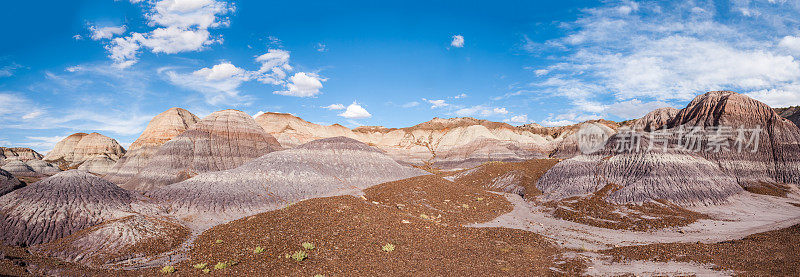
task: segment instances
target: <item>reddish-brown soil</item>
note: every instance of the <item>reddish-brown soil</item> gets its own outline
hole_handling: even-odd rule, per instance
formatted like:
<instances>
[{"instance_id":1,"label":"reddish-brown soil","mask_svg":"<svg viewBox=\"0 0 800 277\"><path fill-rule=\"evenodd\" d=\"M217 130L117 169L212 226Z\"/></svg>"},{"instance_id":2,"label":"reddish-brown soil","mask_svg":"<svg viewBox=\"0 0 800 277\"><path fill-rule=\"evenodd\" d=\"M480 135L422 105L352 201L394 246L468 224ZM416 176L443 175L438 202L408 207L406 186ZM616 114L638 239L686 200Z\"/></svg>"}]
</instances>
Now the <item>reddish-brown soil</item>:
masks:
<instances>
[{"instance_id":1,"label":"reddish-brown soil","mask_svg":"<svg viewBox=\"0 0 800 277\"><path fill-rule=\"evenodd\" d=\"M504 228L470 228L438 224L430 220L407 214L393 205L377 204L352 196L342 196L307 200L280 210L260 214L215 227L199 236L190 254L191 259L177 265L179 275L191 275L199 273L192 265L205 262L211 267L220 262L235 261L235 265L222 269L210 269L213 274L244 276L313 276L317 274L328 276L382 276L386 275L447 276L506 275L530 276L559 275L550 267L573 273L582 271L585 266L580 260L564 260L560 258L561 250L546 239L534 233ZM285 256L301 250L304 242L312 243L316 248L306 251L310 257L299 262ZM381 247L389 243L395 246L392 252L384 252ZM255 247L264 247L264 253L254 253Z\"/></svg>"},{"instance_id":2,"label":"reddish-brown soil","mask_svg":"<svg viewBox=\"0 0 800 277\"><path fill-rule=\"evenodd\" d=\"M788 228L751 235L742 239L711 244L693 243L679 243L657 244L638 246L621 247L603 251L606 254L612 255L616 261L629 260L671 261L705 263L711 263L725 270L734 270L738 276L800 276L800 224Z\"/></svg>"},{"instance_id":3,"label":"reddish-brown soil","mask_svg":"<svg viewBox=\"0 0 800 277\"><path fill-rule=\"evenodd\" d=\"M397 208L399 213L414 217L427 218L431 221L447 225L460 225L488 221L511 211L513 207L504 197L487 191L454 183L434 175L427 175L386 183L369 188L365 190L365 196L369 202L375 201L384 206Z\"/></svg>"},{"instance_id":4,"label":"reddish-brown soil","mask_svg":"<svg viewBox=\"0 0 800 277\"><path fill-rule=\"evenodd\" d=\"M679 227L688 225L700 219L708 218L708 216L682 208L667 201L657 201L647 202L640 205L634 204L616 204L605 201L604 197L612 190L619 187L613 184L605 186L600 190L589 196L567 198L562 200L545 203L551 209L554 216L562 219L603 228L622 230L644 231L670 227Z\"/></svg>"},{"instance_id":5,"label":"reddish-brown soil","mask_svg":"<svg viewBox=\"0 0 800 277\"><path fill-rule=\"evenodd\" d=\"M521 180L520 185L525 188L525 198L533 196L542 194L536 187L537 180L548 170L558 163L559 159L533 159L521 162L488 162L480 166L474 171L462 177L455 179L460 183L470 186L483 189L491 189L486 186L493 180L511 171L515 171L521 174ZM457 174L458 172L446 174L441 176Z\"/></svg>"},{"instance_id":6,"label":"reddish-brown soil","mask_svg":"<svg viewBox=\"0 0 800 277\"><path fill-rule=\"evenodd\" d=\"M745 186L742 186L745 190L749 192L758 194L774 196L779 197L786 197L791 190L789 186L784 184L771 183L763 182L758 183Z\"/></svg>"}]
</instances>

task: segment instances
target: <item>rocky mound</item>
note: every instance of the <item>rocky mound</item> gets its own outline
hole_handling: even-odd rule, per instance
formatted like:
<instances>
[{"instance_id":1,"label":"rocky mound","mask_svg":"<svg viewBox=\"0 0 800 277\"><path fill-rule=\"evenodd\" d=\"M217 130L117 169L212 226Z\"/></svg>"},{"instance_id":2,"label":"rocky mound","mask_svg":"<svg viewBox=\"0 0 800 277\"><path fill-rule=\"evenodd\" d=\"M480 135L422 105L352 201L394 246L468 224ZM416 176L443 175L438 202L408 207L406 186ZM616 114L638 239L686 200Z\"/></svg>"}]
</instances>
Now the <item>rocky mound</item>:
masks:
<instances>
[{"instance_id":1,"label":"rocky mound","mask_svg":"<svg viewBox=\"0 0 800 277\"><path fill-rule=\"evenodd\" d=\"M44 176L51 176L62 171L56 166L50 163L46 162L42 160L30 160L25 163L37 173Z\"/></svg>"},{"instance_id":2,"label":"rocky mound","mask_svg":"<svg viewBox=\"0 0 800 277\"><path fill-rule=\"evenodd\" d=\"M341 136L355 138L356 136L351 130L341 125L337 124L326 126L311 123L291 114L267 112L258 116L255 120L266 132L272 135L285 147L293 147L318 139Z\"/></svg>"},{"instance_id":3,"label":"rocky mound","mask_svg":"<svg viewBox=\"0 0 800 277\"><path fill-rule=\"evenodd\" d=\"M544 200L557 200L590 194L600 191L608 185L613 184L615 189L606 193L604 197L608 202L622 204L633 203L640 204L651 201L664 200L680 205L713 204L724 202L728 197L742 191L735 178L727 174L715 163L709 161L687 150L655 148L649 150L618 152L615 148L624 138L619 134L611 137L607 143L605 149L589 155L580 155L563 161L557 164L540 178L537 186L544 194ZM643 146L650 142L643 138Z\"/></svg>"},{"instance_id":4,"label":"rocky mound","mask_svg":"<svg viewBox=\"0 0 800 277\"><path fill-rule=\"evenodd\" d=\"M10 173L4 170L0 169L0 196L2 196L13 191L17 189L25 186L25 184L16 178Z\"/></svg>"},{"instance_id":5,"label":"rocky mound","mask_svg":"<svg viewBox=\"0 0 800 277\"><path fill-rule=\"evenodd\" d=\"M129 262L133 259L137 259L143 262L160 254L174 249L188 237L189 233L188 229L168 219L143 216L138 214L104 222L101 224L84 229L78 232L46 244L42 244L32 247L33 251L70 262L75 262L94 267L102 267L122 262Z\"/></svg>"},{"instance_id":6,"label":"rocky mound","mask_svg":"<svg viewBox=\"0 0 800 277\"><path fill-rule=\"evenodd\" d=\"M730 128L730 134L721 133L725 139L717 142L730 146L731 151L697 151L700 155L719 164L726 173L736 177L737 181L745 186L762 182L792 184L800 184L800 129L790 121L781 117L767 105L744 95L728 91L715 91L698 96L683 109L667 124L667 128L679 129L682 125L684 129L699 127L704 128L708 134L716 128ZM737 143L739 127L744 131L739 143L743 150L738 152ZM750 143L753 138L757 139L757 143ZM702 147L708 147L707 141Z\"/></svg>"},{"instance_id":7,"label":"rocky mound","mask_svg":"<svg viewBox=\"0 0 800 277\"><path fill-rule=\"evenodd\" d=\"M775 110L780 116L789 120L793 122L795 125L800 127L800 106L791 106L793 107L783 108L776 108Z\"/></svg>"},{"instance_id":8,"label":"rocky mound","mask_svg":"<svg viewBox=\"0 0 800 277\"><path fill-rule=\"evenodd\" d=\"M139 203L142 198L92 174L76 170L69 170L19 189L0 197L0 238L4 243L23 246L46 243L71 234L83 229L111 219L120 218L134 213L140 208Z\"/></svg>"},{"instance_id":9,"label":"rocky mound","mask_svg":"<svg viewBox=\"0 0 800 277\"><path fill-rule=\"evenodd\" d=\"M149 160L144 168L137 174L121 186L127 189L141 191L147 191L185 180L202 173L224 170L234 168L263 155L267 153L281 149L276 139L258 126L251 116L236 110L223 110L211 114L195 124L186 131L164 144Z\"/></svg>"},{"instance_id":10,"label":"rocky mound","mask_svg":"<svg viewBox=\"0 0 800 277\"><path fill-rule=\"evenodd\" d=\"M43 158L43 156L37 152L29 148L14 148L0 147L0 165L5 164L5 160L12 159L20 160L24 161L35 160L39 160Z\"/></svg>"},{"instance_id":11,"label":"rocky mound","mask_svg":"<svg viewBox=\"0 0 800 277\"><path fill-rule=\"evenodd\" d=\"M108 173L103 178L117 184L122 184L140 172L140 171L163 144L187 130L192 126L199 121L198 117L186 110L179 108L172 108L154 117L150 122L144 131L129 148L127 153L109 169Z\"/></svg>"},{"instance_id":12,"label":"rocky mound","mask_svg":"<svg viewBox=\"0 0 800 277\"><path fill-rule=\"evenodd\" d=\"M641 118L634 121L632 128L635 130L642 130L648 132L657 130L668 123L673 118L678 114L679 110L671 107L666 107L664 108L660 108L652 111Z\"/></svg>"},{"instance_id":13,"label":"rocky mound","mask_svg":"<svg viewBox=\"0 0 800 277\"><path fill-rule=\"evenodd\" d=\"M111 161L116 162L125 154L125 150L117 141L113 139L98 133L84 134L86 133L77 133L69 136L56 144L53 150L46 155L43 160L58 164L61 169L73 169L78 168L87 161L91 161L91 165L84 167L84 169L91 169L90 173L105 174L113 163L108 162Z\"/></svg>"},{"instance_id":14,"label":"rocky mound","mask_svg":"<svg viewBox=\"0 0 800 277\"><path fill-rule=\"evenodd\" d=\"M305 199L353 192L381 183L427 174L421 170L400 165L378 150L365 144L352 139L341 137L336 137L313 141L291 149L270 153L234 169L202 174L186 181L168 186L148 194L153 199L165 205L178 217L192 220L197 224L218 223L282 207L288 204Z\"/></svg>"},{"instance_id":15,"label":"rocky mound","mask_svg":"<svg viewBox=\"0 0 800 277\"><path fill-rule=\"evenodd\" d=\"M610 136L616 133L619 126L614 122L604 120L592 120L568 126L556 127L550 129L551 135L555 138L551 144L552 145L552 149L549 155L550 158L557 158L561 159L570 158L581 154L578 143L578 135L581 128L591 128L601 130L606 136Z\"/></svg>"}]
</instances>

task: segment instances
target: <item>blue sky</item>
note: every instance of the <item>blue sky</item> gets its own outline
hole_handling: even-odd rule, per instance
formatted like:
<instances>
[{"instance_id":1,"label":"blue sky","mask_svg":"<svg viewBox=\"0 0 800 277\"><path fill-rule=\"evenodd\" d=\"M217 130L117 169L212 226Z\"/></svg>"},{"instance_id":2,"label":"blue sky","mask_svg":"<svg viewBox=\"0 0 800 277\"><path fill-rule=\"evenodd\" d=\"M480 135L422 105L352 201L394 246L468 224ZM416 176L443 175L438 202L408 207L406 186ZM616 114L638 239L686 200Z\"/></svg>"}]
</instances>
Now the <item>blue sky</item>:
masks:
<instances>
[{"instance_id":1,"label":"blue sky","mask_svg":"<svg viewBox=\"0 0 800 277\"><path fill-rule=\"evenodd\" d=\"M146 0L96 1L14 1L0 12L4 43L0 44L0 146L20 146L45 151L70 133L96 131L114 138L126 146L140 134L151 117L171 107L183 107L200 116L229 107L254 115L266 111L291 113L315 123L406 127L438 117L472 116L516 125L534 122L547 126L564 125L597 118L616 120L636 118L653 109L666 106L682 107L697 94L711 90L735 90L777 107L800 104L800 34L799 1L602 1L496 1L488 2L462 1L300 1Z\"/></svg>"}]
</instances>

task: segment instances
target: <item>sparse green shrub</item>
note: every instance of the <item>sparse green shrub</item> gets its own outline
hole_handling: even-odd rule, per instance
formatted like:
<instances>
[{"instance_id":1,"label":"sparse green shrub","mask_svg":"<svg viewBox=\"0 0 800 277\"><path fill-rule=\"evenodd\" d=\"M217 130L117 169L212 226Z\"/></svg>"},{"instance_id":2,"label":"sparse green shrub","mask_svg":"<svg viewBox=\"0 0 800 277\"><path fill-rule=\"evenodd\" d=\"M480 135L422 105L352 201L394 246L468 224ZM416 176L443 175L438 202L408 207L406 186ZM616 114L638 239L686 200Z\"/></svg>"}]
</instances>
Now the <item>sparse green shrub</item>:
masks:
<instances>
[{"instance_id":1,"label":"sparse green shrub","mask_svg":"<svg viewBox=\"0 0 800 277\"><path fill-rule=\"evenodd\" d=\"M217 244L220 244L224 242L222 241L224 240L218 239L214 242Z\"/></svg>"},{"instance_id":2,"label":"sparse green shrub","mask_svg":"<svg viewBox=\"0 0 800 277\"><path fill-rule=\"evenodd\" d=\"M228 266L234 266L238 264L238 261L232 260L228 260L230 261L227 261Z\"/></svg>"},{"instance_id":3,"label":"sparse green shrub","mask_svg":"<svg viewBox=\"0 0 800 277\"><path fill-rule=\"evenodd\" d=\"M316 247L311 243L307 242L303 242L301 245L304 249L308 250L312 250Z\"/></svg>"},{"instance_id":4,"label":"sparse green shrub","mask_svg":"<svg viewBox=\"0 0 800 277\"><path fill-rule=\"evenodd\" d=\"M263 252L266 250L262 247L259 246L254 248L253 253L258 254Z\"/></svg>"},{"instance_id":5,"label":"sparse green shrub","mask_svg":"<svg viewBox=\"0 0 800 277\"><path fill-rule=\"evenodd\" d=\"M195 264L192 266L196 269L205 269L207 267L207 263L197 263L199 264Z\"/></svg>"},{"instance_id":6,"label":"sparse green shrub","mask_svg":"<svg viewBox=\"0 0 800 277\"><path fill-rule=\"evenodd\" d=\"M161 273L166 274L170 274L175 272L177 270L172 266L171 266L167 265L169 266L164 266L160 271Z\"/></svg>"},{"instance_id":7,"label":"sparse green shrub","mask_svg":"<svg viewBox=\"0 0 800 277\"><path fill-rule=\"evenodd\" d=\"M295 260L299 262L300 261L302 261L308 258L308 254L304 251L300 250L293 253L290 257Z\"/></svg>"},{"instance_id":8,"label":"sparse green shrub","mask_svg":"<svg viewBox=\"0 0 800 277\"><path fill-rule=\"evenodd\" d=\"M206 268L201 271L206 274L210 273L211 270L208 268Z\"/></svg>"},{"instance_id":9,"label":"sparse green shrub","mask_svg":"<svg viewBox=\"0 0 800 277\"><path fill-rule=\"evenodd\" d=\"M228 267L228 264L225 262L218 262L214 267L215 270L220 270Z\"/></svg>"},{"instance_id":10,"label":"sparse green shrub","mask_svg":"<svg viewBox=\"0 0 800 277\"><path fill-rule=\"evenodd\" d=\"M314 277L325 277L325 276L321 274L318 274L314 275Z\"/></svg>"},{"instance_id":11,"label":"sparse green shrub","mask_svg":"<svg viewBox=\"0 0 800 277\"><path fill-rule=\"evenodd\" d=\"M382 247L381 249L386 252L393 252L391 251L395 250L395 246L393 245L394 244L388 243L383 246Z\"/></svg>"}]
</instances>

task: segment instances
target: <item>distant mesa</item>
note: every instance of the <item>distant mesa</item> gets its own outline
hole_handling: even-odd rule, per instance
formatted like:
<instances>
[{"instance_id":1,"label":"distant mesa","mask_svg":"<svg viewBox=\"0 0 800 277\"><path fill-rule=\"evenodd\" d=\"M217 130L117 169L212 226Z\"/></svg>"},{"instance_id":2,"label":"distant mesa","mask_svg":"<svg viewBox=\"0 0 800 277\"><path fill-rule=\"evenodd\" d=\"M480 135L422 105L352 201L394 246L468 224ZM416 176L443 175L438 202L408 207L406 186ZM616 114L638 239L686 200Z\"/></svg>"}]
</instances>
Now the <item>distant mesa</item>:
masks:
<instances>
[{"instance_id":1,"label":"distant mesa","mask_svg":"<svg viewBox=\"0 0 800 277\"><path fill-rule=\"evenodd\" d=\"M124 183L119 185L127 189L139 191L147 191L152 190L188 179L202 173L211 172L235 168L267 153L282 149L277 140L258 126L252 117L243 112L236 110L224 110L213 113L194 124L184 132L163 144L147 161L146 165L134 176Z\"/></svg>"},{"instance_id":2,"label":"distant mesa","mask_svg":"<svg viewBox=\"0 0 800 277\"><path fill-rule=\"evenodd\" d=\"M104 221L135 214L144 210L142 203L143 197L123 189L90 173L77 170L69 170L13 191L0 197L0 240L7 244L22 246L29 246L53 241Z\"/></svg>"},{"instance_id":3,"label":"distant mesa","mask_svg":"<svg viewBox=\"0 0 800 277\"><path fill-rule=\"evenodd\" d=\"M151 198L167 207L175 216L189 220L194 224L208 226L270 210L277 209L298 201L306 199L352 193L376 184L428 174L428 172L399 164L380 151L354 139L342 137L335 137L312 141L294 148L270 153L233 169L202 174L182 182L167 186L146 194Z\"/></svg>"},{"instance_id":4,"label":"distant mesa","mask_svg":"<svg viewBox=\"0 0 800 277\"><path fill-rule=\"evenodd\" d=\"M42 155L32 149L28 148L16 148L0 147L0 166L5 164L7 160L19 160L23 161L36 160L40 160L44 157Z\"/></svg>"},{"instance_id":5,"label":"distant mesa","mask_svg":"<svg viewBox=\"0 0 800 277\"><path fill-rule=\"evenodd\" d=\"M197 116L184 109L178 108L172 108L161 113L153 118L139 137L129 148L127 153L114 164L103 178L117 184L122 184L128 181L142 170L146 165L149 160L158 150L162 145L189 129L200 120Z\"/></svg>"},{"instance_id":6,"label":"distant mesa","mask_svg":"<svg viewBox=\"0 0 800 277\"><path fill-rule=\"evenodd\" d=\"M649 132L657 130L661 128L665 125L678 114L679 110L671 107L664 107L652 111L641 118L634 121L631 127L635 130L641 130Z\"/></svg>"},{"instance_id":7,"label":"distant mesa","mask_svg":"<svg viewBox=\"0 0 800 277\"><path fill-rule=\"evenodd\" d=\"M63 170L79 168L97 174L104 174L109 170L112 165L124 155L126 151L117 141L113 139L98 133L75 133L60 141L55 146L42 160L56 164Z\"/></svg>"}]
</instances>

